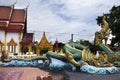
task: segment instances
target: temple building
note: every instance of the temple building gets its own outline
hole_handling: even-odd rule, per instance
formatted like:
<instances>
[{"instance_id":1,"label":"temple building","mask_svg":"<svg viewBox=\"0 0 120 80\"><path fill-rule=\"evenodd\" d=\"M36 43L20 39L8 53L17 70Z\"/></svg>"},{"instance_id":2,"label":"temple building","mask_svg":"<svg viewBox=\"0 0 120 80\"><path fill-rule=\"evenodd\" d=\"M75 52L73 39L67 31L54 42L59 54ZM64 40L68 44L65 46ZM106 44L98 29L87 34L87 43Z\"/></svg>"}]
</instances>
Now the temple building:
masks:
<instances>
[{"instance_id":1,"label":"temple building","mask_svg":"<svg viewBox=\"0 0 120 80\"><path fill-rule=\"evenodd\" d=\"M36 45L37 52L36 50L37 54L40 54L40 51L43 49L48 49L48 51L52 51L53 49L52 43L50 41L49 43L46 37L45 32L44 32L40 42Z\"/></svg>"},{"instance_id":2,"label":"temple building","mask_svg":"<svg viewBox=\"0 0 120 80\"><path fill-rule=\"evenodd\" d=\"M27 8L23 9L15 9L14 5L10 5L12 6L0 6L0 53L1 53L3 46L4 48L4 49L10 53L18 53L24 50L22 49L25 47L27 47L29 50L29 52L32 51L31 47L33 40L33 33L27 33Z\"/></svg>"}]
</instances>

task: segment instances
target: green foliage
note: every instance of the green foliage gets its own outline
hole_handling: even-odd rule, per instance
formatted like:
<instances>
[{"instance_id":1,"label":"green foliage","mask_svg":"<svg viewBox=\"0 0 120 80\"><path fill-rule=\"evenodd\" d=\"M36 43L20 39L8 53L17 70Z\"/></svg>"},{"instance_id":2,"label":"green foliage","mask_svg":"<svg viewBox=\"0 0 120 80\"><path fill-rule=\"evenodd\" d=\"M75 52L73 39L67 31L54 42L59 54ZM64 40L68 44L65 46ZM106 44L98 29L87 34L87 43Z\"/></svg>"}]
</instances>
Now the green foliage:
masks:
<instances>
[{"instance_id":1,"label":"green foliage","mask_svg":"<svg viewBox=\"0 0 120 80\"><path fill-rule=\"evenodd\" d=\"M60 42L59 44L58 42L58 50L64 49L63 48L65 44ZM53 46L53 47L55 51L56 46L55 42Z\"/></svg>"},{"instance_id":2,"label":"green foliage","mask_svg":"<svg viewBox=\"0 0 120 80\"><path fill-rule=\"evenodd\" d=\"M92 46L92 44L87 40L80 40L79 43L85 46Z\"/></svg>"},{"instance_id":3,"label":"green foliage","mask_svg":"<svg viewBox=\"0 0 120 80\"><path fill-rule=\"evenodd\" d=\"M59 48L62 49L63 49L64 45L64 43L58 43Z\"/></svg>"},{"instance_id":4,"label":"green foliage","mask_svg":"<svg viewBox=\"0 0 120 80\"><path fill-rule=\"evenodd\" d=\"M34 52L35 55L36 53L36 48L34 44L32 47L32 49Z\"/></svg>"},{"instance_id":5,"label":"green foliage","mask_svg":"<svg viewBox=\"0 0 120 80\"><path fill-rule=\"evenodd\" d=\"M40 54L43 54L48 52L48 48L43 48L40 50Z\"/></svg>"},{"instance_id":6,"label":"green foliage","mask_svg":"<svg viewBox=\"0 0 120 80\"><path fill-rule=\"evenodd\" d=\"M110 33L114 36L111 41L111 45L114 46L115 45L120 46L120 6L115 7L117 6L113 6L110 10L110 12L106 14L104 14L106 17L108 23L110 27L112 33ZM98 16L96 20L97 20L97 24L100 26L101 26L102 20L102 16Z\"/></svg>"},{"instance_id":7,"label":"green foliage","mask_svg":"<svg viewBox=\"0 0 120 80\"><path fill-rule=\"evenodd\" d=\"M18 53L14 53L15 56L19 54Z\"/></svg>"},{"instance_id":8,"label":"green foliage","mask_svg":"<svg viewBox=\"0 0 120 80\"><path fill-rule=\"evenodd\" d=\"M26 55L26 51L27 53L29 49L28 48L28 47L25 47L23 50L23 51Z\"/></svg>"}]
</instances>

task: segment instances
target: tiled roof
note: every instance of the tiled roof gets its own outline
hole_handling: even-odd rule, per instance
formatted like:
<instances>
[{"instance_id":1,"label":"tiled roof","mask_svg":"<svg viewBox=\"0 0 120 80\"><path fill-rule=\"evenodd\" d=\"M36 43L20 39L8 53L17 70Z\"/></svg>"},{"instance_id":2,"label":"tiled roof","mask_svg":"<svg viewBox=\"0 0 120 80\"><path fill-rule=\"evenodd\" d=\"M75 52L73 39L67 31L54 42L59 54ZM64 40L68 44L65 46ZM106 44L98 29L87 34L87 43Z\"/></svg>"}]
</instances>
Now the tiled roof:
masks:
<instances>
[{"instance_id":1,"label":"tiled roof","mask_svg":"<svg viewBox=\"0 0 120 80\"><path fill-rule=\"evenodd\" d=\"M0 27L6 27L7 23L6 21L0 21Z\"/></svg>"},{"instance_id":2,"label":"tiled roof","mask_svg":"<svg viewBox=\"0 0 120 80\"><path fill-rule=\"evenodd\" d=\"M7 32L22 32L23 30L23 25L13 24L9 24L7 28Z\"/></svg>"},{"instance_id":3,"label":"tiled roof","mask_svg":"<svg viewBox=\"0 0 120 80\"><path fill-rule=\"evenodd\" d=\"M12 10L11 6L0 6L0 20L9 20L12 12Z\"/></svg>"},{"instance_id":4,"label":"tiled roof","mask_svg":"<svg viewBox=\"0 0 120 80\"><path fill-rule=\"evenodd\" d=\"M23 32L23 36L24 34L23 38L20 43L23 44L28 44L32 43L33 39L33 33L27 33L25 32L27 28L26 24L26 20L27 16L26 9L14 9L14 6L0 6L0 30L3 30L7 32Z\"/></svg>"},{"instance_id":5,"label":"tiled roof","mask_svg":"<svg viewBox=\"0 0 120 80\"><path fill-rule=\"evenodd\" d=\"M19 43L22 44L28 44L32 43L33 39L33 33L26 33L23 38L21 42Z\"/></svg>"},{"instance_id":6,"label":"tiled roof","mask_svg":"<svg viewBox=\"0 0 120 80\"><path fill-rule=\"evenodd\" d=\"M10 22L23 23L25 22L26 12L24 9L14 9L12 15Z\"/></svg>"},{"instance_id":7,"label":"tiled roof","mask_svg":"<svg viewBox=\"0 0 120 80\"><path fill-rule=\"evenodd\" d=\"M8 23L5 21L0 21L0 30L6 30L6 27Z\"/></svg>"},{"instance_id":8,"label":"tiled roof","mask_svg":"<svg viewBox=\"0 0 120 80\"><path fill-rule=\"evenodd\" d=\"M14 7L12 6L0 6L0 30L4 30L8 32L13 32L11 31L15 32L19 32L24 31L26 30L23 30L23 26L26 27L25 25L26 23L25 24L26 14L26 9L14 9ZM26 29L25 27L24 29ZM14 24L16 25L13 25Z\"/></svg>"}]
</instances>

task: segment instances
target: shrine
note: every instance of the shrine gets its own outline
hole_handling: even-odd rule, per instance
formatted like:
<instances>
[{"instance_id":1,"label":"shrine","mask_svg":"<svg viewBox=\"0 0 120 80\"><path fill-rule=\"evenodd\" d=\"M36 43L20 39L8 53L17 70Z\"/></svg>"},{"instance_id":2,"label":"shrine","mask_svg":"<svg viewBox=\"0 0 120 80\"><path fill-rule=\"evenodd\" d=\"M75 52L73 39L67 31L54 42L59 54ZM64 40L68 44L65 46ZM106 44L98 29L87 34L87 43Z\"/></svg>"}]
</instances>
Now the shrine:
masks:
<instances>
[{"instance_id":1,"label":"shrine","mask_svg":"<svg viewBox=\"0 0 120 80\"><path fill-rule=\"evenodd\" d=\"M14 4L10 6L0 6L0 37L1 35L0 40L0 52L2 51L2 47L4 47L6 52L7 50L10 53L20 53L22 51L22 47L26 46L27 48L28 46L29 52L31 51L31 47L30 46L32 45L33 37L33 33L27 33L27 8L23 9L15 9L15 4Z\"/></svg>"},{"instance_id":2,"label":"shrine","mask_svg":"<svg viewBox=\"0 0 120 80\"><path fill-rule=\"evenodd\" d=\"M45 32L44 32L40 42L36 45L37 51L36 50L37 54L39 54L41 49L48 49L48 51L52 51L53 49L52 43L50 41L49 43L46 37Z\"/></svg>"}]
</instances>

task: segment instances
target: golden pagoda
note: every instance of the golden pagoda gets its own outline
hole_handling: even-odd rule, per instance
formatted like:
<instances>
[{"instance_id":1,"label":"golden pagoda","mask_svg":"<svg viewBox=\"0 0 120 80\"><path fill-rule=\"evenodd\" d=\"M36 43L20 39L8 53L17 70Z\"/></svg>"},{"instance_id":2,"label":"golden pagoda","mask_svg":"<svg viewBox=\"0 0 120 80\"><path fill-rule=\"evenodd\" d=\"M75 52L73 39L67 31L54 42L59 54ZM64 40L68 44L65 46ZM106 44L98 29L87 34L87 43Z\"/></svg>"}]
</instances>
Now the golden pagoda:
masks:
<instances>
[{"instance_id":1,"label":"golden pagoda","mask_svg":"<svg viewBox=\"0 0 120 80\"><path fill-rule=\"evenodd\" d=\"M46 37L45 32L44 32L40 42L36 45L36 49L37 49L36 53L39 54L41 50L41 49L45 48L49 50L47 51L52 51L53 49L52 43L50 41L49 43Z\"/></svg>"}]
</instances>

